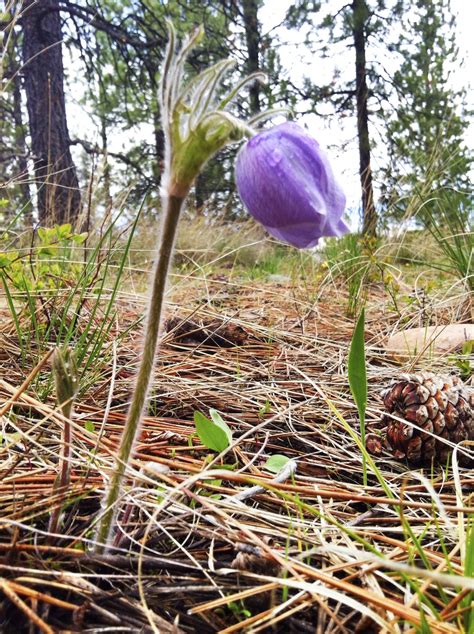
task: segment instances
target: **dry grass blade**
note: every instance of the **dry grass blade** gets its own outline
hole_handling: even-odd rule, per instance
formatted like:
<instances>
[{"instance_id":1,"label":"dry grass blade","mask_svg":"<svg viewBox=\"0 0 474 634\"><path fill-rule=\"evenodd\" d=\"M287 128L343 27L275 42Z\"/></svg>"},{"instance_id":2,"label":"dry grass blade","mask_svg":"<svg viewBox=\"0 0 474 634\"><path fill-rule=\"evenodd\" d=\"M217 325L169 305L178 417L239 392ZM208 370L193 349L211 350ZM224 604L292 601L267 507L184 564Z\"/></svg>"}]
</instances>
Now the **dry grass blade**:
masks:
<instances>
[{"instance_id":1,"label":"dry grass blade","mask_svg":"<svg viewBox=\"0 0 474 634\"><path fill-rule=\"evenodd\" d=\"M201 266L197 275L181 274L169 302L169 322L136 454L128 469L129 481L121 503L125 509L115 550L107 558L89 553L100 506L100 495L111 468L129 401L139 346L135 329L117 347L112 330L105 348L110 354L78 397L72 419L73 449L70 459L71 483L65 498L52 493L64 420L47 388L48 366L21 369L15 333L7 319L0 322L1 354L2 444L0 448L0 567L5 600L0 609L1 623L48 632L61 627L92 630L194 632L308 632L401 632L405 627L445 634L462 631L472 584L464 574L463 532L474 514L472 473L461 465L425 471L422 477L384 451L375 461L386 488L368 468L368 487L363 487L361 452L341 422L341 417L357 432L356 410L348 389L346 359L354 321L343 314L348 290L337 283L317 302L318 288L305 284L243 281L228 274L208 275ZM368 408L367 431L381 433L381 390L400 370L386 357L382 343L401 318L375 284L367 305ZM218 410L234 433L231 448L217 456L198 443L192 417L196 409L207 415L210 407ZM282 453L299 466L283 483L265 468L268 457ZM135 320L141 298L122 294L117 329L126 330ZM48 517L59 502L65 522L53 545L48 543ZM447 323L452 315L444 295L434 312L438 323ZM441 357L430 360L431 368L445 369L446 360Z\"/></svg>"},{"instance_id":2,"label":"dry grass blade","mask_svg":"<svg viewBox=\"0 0 474 634\"><path fill-rule=\"evenodd\" d=\"M23 382L17 390L15 390L10 399L9 398L0 410L0 417L4 415L21 396L25 391L49 359L53 353L53 350L46 353L35 367L31 371Z\"/></svg>"},{"instance_id":3,"label":"dry grass blade","mask_svg":"<svg viewBox=\"0 0 474 634\"><path fill-rule=\"evenodd\" d=\"M54 629L46 623L37 615L35 611L28 606L18 595L17 590L18 586L17 584L13 584L4 579L0 579L0 589L12 602L39 630L45 634L54 634Z\"/></svg>"}]
</instances>

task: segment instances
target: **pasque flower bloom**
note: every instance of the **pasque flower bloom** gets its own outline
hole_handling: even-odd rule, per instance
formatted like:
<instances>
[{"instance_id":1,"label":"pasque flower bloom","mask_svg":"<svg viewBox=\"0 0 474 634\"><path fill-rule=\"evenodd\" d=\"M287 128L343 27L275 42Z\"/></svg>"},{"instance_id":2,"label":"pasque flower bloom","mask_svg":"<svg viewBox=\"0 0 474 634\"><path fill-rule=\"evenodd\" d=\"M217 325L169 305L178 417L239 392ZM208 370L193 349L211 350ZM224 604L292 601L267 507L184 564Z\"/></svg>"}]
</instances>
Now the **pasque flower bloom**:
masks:
<instances>
[{"instance_id":1,"label":"pasque flower bloom","mask_svg":"<svg viewBox=\"0 0 474 634\"><path fill-rule=\"evenodd\" d=\"M176 31L169 22L169 39L161 71L159 101L164 139L164 171L162 177L162 211L161 230L157 249L141 357L134 390L116 457L116 463L103 499L104 510L99 523L96 540L96 552L102 552L120 541L120 532L116 533L116 527L122 488L126 479L126 472L137 440L151 382L158 343L169 267L171 262L178 223L185 199L206 162L216 153L230 143L234 143L254 134L255 123L275 115L276 111L262 112L245 122L233 117L226 109L243 88L250 83L263 78L260 72L253 73L222 94L221 87L224 76L236 63L231 60L221 60L192 78L186 77L185 64L190 52L199 42L204 35L203 28L198 28L177 48Z\"/></svg>"},{"instance_id":2,"label":"pasque flower bloom","mask_svg":"<svg viewBox=\"0 0 474 634\"><path fill-rule=\"evenodd\" d=\"M314 247L322 236L339 236L350 230L342 219L345 206L345 196L334 176L327 157L315 139L310 136L296 123L286 122L253 136L240 150L236 164L236 183L241 198L251 215L264 226L271 235L298 248Z\"/></svg>"}]
</instances>

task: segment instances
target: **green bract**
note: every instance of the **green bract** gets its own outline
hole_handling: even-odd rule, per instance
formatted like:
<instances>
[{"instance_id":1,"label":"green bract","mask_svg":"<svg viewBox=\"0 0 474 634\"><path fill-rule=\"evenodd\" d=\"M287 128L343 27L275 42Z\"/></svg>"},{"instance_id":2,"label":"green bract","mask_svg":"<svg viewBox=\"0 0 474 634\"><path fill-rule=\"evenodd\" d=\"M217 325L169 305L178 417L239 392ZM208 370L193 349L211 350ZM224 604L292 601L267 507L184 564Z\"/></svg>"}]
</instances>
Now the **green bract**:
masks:
<instances>
[{"instance_id":1,"label":"green bract","mask_svg":"<svg viewBox=\"0 0 474 634\"><path fill-rule=\"evenodd\" d=\"M190 51L199 43L204 33L202 27L193 32L180 49L176 51L176 33L172 24L168 23L169 39L163 67L160 89L160 101L166 150L164 182L165 194L182 198L186 195L203 166L210 158L227 144L238 141L247 136L252 136L254 132L250 125L237 119L223 109L229 104L245 85L252 81L265 79L263 73L257 72L246 77L223 98L219 102L217 95L225 75L235 66L234 60L225 60L218 62L188 81L183 80L184 65Z\"/></svg>"}]
</instances>

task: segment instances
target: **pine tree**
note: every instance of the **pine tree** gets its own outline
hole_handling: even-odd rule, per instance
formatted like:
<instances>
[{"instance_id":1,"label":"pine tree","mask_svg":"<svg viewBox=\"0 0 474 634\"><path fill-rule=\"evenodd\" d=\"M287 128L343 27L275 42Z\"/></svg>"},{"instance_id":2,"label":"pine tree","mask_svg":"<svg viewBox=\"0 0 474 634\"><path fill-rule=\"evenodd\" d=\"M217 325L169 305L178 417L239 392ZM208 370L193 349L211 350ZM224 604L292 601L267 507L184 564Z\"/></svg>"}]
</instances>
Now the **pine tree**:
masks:
<instances>
[{"instance_id":1,"label":"pine tree","mask_svg":"<svg viewBox=\"0 0 474 634\"><path fill-rule=\"evenodd\" d=\"M223 58L233 56L236 51L235 41L241 39L234 33L236 20L243 19L241 3L230 2L216 3L208 0L160 3L142 0L92 0L87 7L81 7L75 40L87 70L85 106L91 111L98 130L97 141L92 143L80 138L73 140L102 163L104 170L102 181L105 194L105 175L111 176L110 183L120 182L120 187L132 188L132 196L136 201L148 192L154 207L158 205L161 164L163 156L163 142L160 114L156 100L161 62L167 38L166 19L170 19L175 25L179 35L184 38L199 23L205 26L205 36L202 43L192 54L186 71L192 74ZM228 167L228 162L222 154L216 164L207 166L196 183L195 206L199 210L212 192L223 190L226 198L232 171ZM109 142L113 137L124 138L124 148L119 150ZM77 15L77 5L65 1L64 16L70 11ZM104 169L105 150L113 166L113 173ZM240 67L229 81L234 82L244 69ZM90 9L94 9L94 19L86 20ZM143 130L150 131L145 136Z\"/></svg>"},{"instance_id":2,"label":"pine tree","mask_svg":"<svg viewBox=\"0 0 474 634\"><path fill-rule=\"evenodd\" d=\"M70 151L69 135L65 104L64 87L64 72L62 54L62 32L59 1L49 0L39 3L32 0L25 0L22 5L21 25L22 29L23 69L31 142L37 186L38 212L39 220L45 224L70 222L74 223L78 220L81 206L81 195L75 167Z\"/></svg>"},{"instance_id":3,"label":"pine tree","mask_svg":"<svg viewBox=\"0 0 474 634\"><path fill-rule=\"evenodd\" d=\"M49 207L64 211L65 216L57 221L67 220L69 203L76 209L77 180L64 188L63 178L76 176L70 157L70 145L83 149L80 179L85 184L92 176L94 199L100 210L110 209L113 191L128 190L132 202L142 201L146 192L153 208L158 208L163 142L161 119L156 97L160 78L159 73L167 39L166 18L174 23L180 37L185 37L197 24L204 24L205 36L201 44L192 54L186 70L191 75L219 60L230 56L237 59L236 69L228 78L229 84L237 83L243 75L265 67L267 60L273 76L279 71L278 55L272 50L270 38L262 33L257 14L264 0L175 0L165 3L148 0L90 0L80 4L71 0L37 2L23 0L20 36L28 33L28 38L22 37L25 65L20 77L26 79L19 95L29 99L31 138L30 158L35 157L37 170L39 214L44 221ZM220 205L229 200L233 190L233 149L229 148L216 160L210 162L196 184L195 205L198 210L211 198ZM64 92L56 80L58 73L62 76L61 48L73 48L74 72L70 84L75 93L83 94L83 105L95 123L96 133L88 136L76 120L66 121ZM274 82L266 86L252 84L248 102L235 104L239 115L246 116L279 101L279 96L273 90ZM45 25L52 45L35 57L33 47L40 47L40 31ZM7 157L4 168L13 172L16 153L16 148ZM47 126L40 123L58 124L49 136L52 146L45 148ZM38 91L39 78L43 85L50 85L50 91ZM84 73L77 72L77 53L83 65ZM49 106L47 100L52 89L55 103ZM69 199L60 201L59 196L68 192ZM13 123L9 124L8 135L13 137ZM54 73L48 66L54 57ZM54 117L43 114L46 107ZM67 162L59 164L60 157ZM34 99L35 88L39 97Z\"/></svg>"},{"instance_id":4,"label":"pine tree","mask_svg":"<svg viewBox=\"0 0 474 634\"><path fill-rule=\"evenodd\" d=\"M0 196L2 200L1 209L1 219L6 224L16 218L26 220L31 225L31 200L28 164L29 155L26 142L27 128L25 123L21 71L21 60L19 54L19 30L15 28L13 16L9 16L9 28L4 32L1 69L2 87L0 91L0 179L1 187Z\"/></svg>"},{"instance_id":5,"label":"pine tree","mask_svg":"<svg viewBox=\"0 0 474 634\"><path fill-rule=\"evenodd\" d=\"M387 126L387 137L390 156L390 164L386 174L384 193L387 206L394 216L400 217L407 213L419 211L426 217L436 216L437 198L449 189L451 202L456 201L452 208L467 213L469 202L468 194L469 172L472 160L463 141L463 136L469 122L463 107L465 96L464 91L450 88L449 74L457 60L458 53L455 40L454 22L449 0L417 0L414 9L405 19L398 50L403 60L393 79L398 97L395 116Z\"/></svg>"},{"instance_id":6,"label":"pine tree","mask_svg":"<svg viewBox=\"0 0 474 634\"><path fill-rule=\"evenodd\" d=\"M381 104L386 103L391 89L390 81L379 64L380 48L388 50L391 25L398 20L403 11L403 0L354 0L336 6L328 1L315 2L308 0L300 0L289 9L287 21L290 27L300 28L311 25L306 45L326 59L336 59L349 48L354 57L354 65L349 73L335 67L332 81L324 86L307 78L302 89L294 86L295 91L309 106L308 112L322 114L323 105L331 104L335 115L345 117L349 114L355 117L359 155L359 177L361 186L362 218L363 233L368 236L375 235L378 220L374 196L372 162L371 157L374 147L373 136L374 128L385 116ZM314 16L318 17L317 23Z\"/></svg>"}]
</instances>

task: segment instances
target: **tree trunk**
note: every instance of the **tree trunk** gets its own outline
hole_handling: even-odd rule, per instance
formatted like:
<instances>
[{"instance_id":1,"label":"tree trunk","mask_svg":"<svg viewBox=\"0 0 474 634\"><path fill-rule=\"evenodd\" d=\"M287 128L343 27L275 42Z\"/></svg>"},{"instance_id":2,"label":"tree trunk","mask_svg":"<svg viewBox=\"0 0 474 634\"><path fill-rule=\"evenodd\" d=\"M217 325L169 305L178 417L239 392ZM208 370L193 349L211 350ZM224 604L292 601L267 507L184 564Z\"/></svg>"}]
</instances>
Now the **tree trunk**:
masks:
<instances>
[{"instance_id":1,"label":"tree trunk","mask_svg":"<svg viewBox=\"0 0 474 634\"><path fill-rule=\"evenodd\" d=\"M260 32L258 20L258 4L257 0L242 0L243 15L244 21L247 51L248 55L247 64L247 71L249 74L259 70L259 59L260 37ZM260 98L260 85L257 80L250 85L249 94L250 114L254 115L259 113L261 109Z\"/></svg>"},{"instance_id":2,"label":"tree trunk","mask_svg":"<svg viewBox=\"0 0 474 634\"><path fill-rule=\"evenodd\" d=\"M200 172L197 177L195 181L194 191L195 207L196 214L198 217L203 216L205 204L206 186L206 176L205 172Z\"/></svg>"},{"instance_id":3,"label":"tree trunk","mask_svg":"<svg viewBox=\"0 0 474 634\"><path fill-rule=\"evenodd\" d=\"M47 225L69 222L76 224L80 214L81 198L76 171L70 152L70 141L66 118L64 88L64 74L61 45L62 35L58 0L25 0L23 7L23 14L21 20L23 36L23 56L26 98L37 188L38 214L40 222Z\"/></svg>"},{"instance_id":4,"label":"tree trunk","mask_svg":"<svg viewBox=\"0 0 474 634\"><path fill-rule=\"evenodd\" d=\"M111 169L108 157L108 144L107 127L105 118L102 113L100 116L100 124L101 146L103 166L102 168L103 172L103 200L106 211L106 215L110 215L112 208L111 181Z\"/></svg>"},{"instance_id":5,"label":"tree trunk","mask_svg":"<svg viewBox=\"0 0 474 634\"><path fill-rule=\"evenodd\" d=\"M368 122L368 90L366 78L366 41L365 28L369 14L368 8L365 0L353 0L352 4L353 24L352 30L356 55L356 90L357 122L359 149L359 159L360 163L359 170L362 194L363 224L363 234L369 236L375 236L376 232L377 216L374 204L370 149L370 142Z\"/></svg>"},{"instance_id":6,"label":"tree trunk","mask_svg":"<svg viewBox=\"0 0 474 634\"><path fill-rule=\"evenodd\" d=\"M18 32L12 27L4 37L6 46L3 53L4 77L9 88L3 92L1 106L2 110L1 115L2 119L0 133L1 137L0 142L2 149L6 150L8 145L12 143L10 161L5 161L7 168L5 172L0 175L5 182L10 182L11 186L10 191L14 192L19 194L13 214L17 214L20 206L26 226L32 224L31 209L31 194L29 184L28 153L26 139L26 129L24 124L21 85L22 80L21 73L21 61L18 57Z\"/></svg>"},{"instance_id":7,"label":"tree trunk","mask_svg":"<svg viewBox=\"0 0 474 634\"><path fill-rule=\"evenodd\" d=\"M160 111L157 96L158 86L156 83L152 83L153 98L152 111L153 121L154 141L155 159L152 166L153 174L158 189L161 182L161 178L164 165L163 166L164 156L164 137Z\"/></svg>"},{"instance_id":8,"label":"tree trunk","mask_svg":"<svg viewBox=\"0 0 474 634\"><path fill-rule=\"evenodd\" d=\"M33 225L32 204L30 188L30 181L27 158L27 149L25 129L23 118L23 108L21 90L21 81L19 68L15 68L12 76L13 86L13 112L15 132L15 143L18 153L17 163L19 172L19 185L21 196L23 211L23 217L25 225L29 226Z\"/></svg>"}]
</instances>

